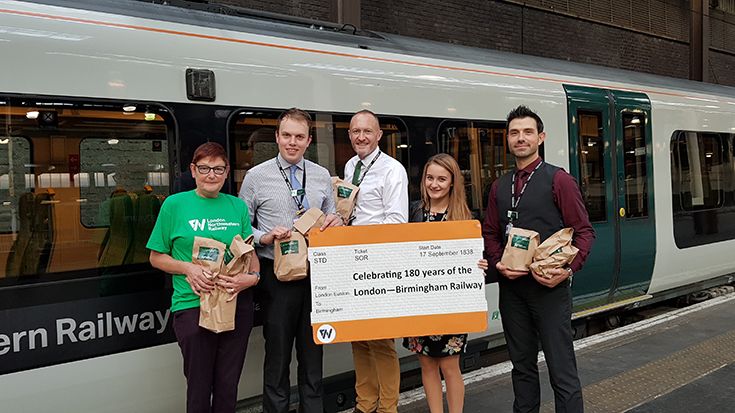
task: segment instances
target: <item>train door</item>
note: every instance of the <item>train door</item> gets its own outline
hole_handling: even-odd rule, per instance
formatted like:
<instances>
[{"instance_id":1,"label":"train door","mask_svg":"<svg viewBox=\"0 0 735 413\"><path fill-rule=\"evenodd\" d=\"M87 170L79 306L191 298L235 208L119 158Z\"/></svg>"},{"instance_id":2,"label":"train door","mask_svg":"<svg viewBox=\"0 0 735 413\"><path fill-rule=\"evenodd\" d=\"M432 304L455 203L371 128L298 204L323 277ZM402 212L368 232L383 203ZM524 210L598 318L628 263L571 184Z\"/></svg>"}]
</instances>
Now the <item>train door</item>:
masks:
<instances>
[{"instance_id":1,"label":"train door","mask_svg":"<svg viewBox=\"0 0 735 413\"><path fill-rule=\"evenodd\" d=\"M595 308L608 303L608 295L612 289L618 265L616 252L618 248L616 212L612 205L614 199L613 186L608 183L613 182L612 158L610 149L613 145L610 120L609 102L606 92L598 89L567 87L569 126L570 173L578 180L590 219L596 232L596 240L592 250L582 271L574 277L573 290L575 301L575 309Z\"/></svg>"},{"instance_id":2,"label":"train door","mask_svg":"<svg viewBox=\"0 0 735 413\"><path fill-rule=\"evenodd\" d=\"M652 210L652 181L650 103L645 95L574 86L565 86L568 102L570 161L570 173L578 180L591 221L596 232L596 241L583 270L574 278L573 289L576 310L583 312L595 312L623 302L632 302L644 296L650 279L655 249Z\"/></svg>"},{"instance_id":3,"label":"train door","mask_svg":"<svg viewBox=\"0 0 735 413\"><path fill-rule=\"evenodd\" d=\"M616 162L617 207L620 230L619 268L611 299L616 302L642 296L647 292L651 279L655 254L655 225L653 213L653 179L651 117L650 101L645 94L616 91L611 91L610 95L614 103L615 118Z\"/></svg>"}]
</instances>

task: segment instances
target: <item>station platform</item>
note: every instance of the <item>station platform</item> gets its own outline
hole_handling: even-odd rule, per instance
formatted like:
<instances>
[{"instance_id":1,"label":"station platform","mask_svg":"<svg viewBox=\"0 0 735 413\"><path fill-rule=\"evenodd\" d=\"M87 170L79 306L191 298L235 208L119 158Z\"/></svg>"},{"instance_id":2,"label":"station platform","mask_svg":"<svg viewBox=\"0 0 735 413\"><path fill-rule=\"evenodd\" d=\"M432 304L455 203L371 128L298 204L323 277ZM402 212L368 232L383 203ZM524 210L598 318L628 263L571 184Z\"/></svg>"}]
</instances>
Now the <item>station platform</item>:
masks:
<instances>
[{"instance_id":1,"label":"station platform","mask_svg":"<svg viewBox=\"0 0 735 413\"><path fill-rule=\"evenodd\" d=\"M735 410L735 294L729 294L650 318L593 336L574 341L586 412L597 413L633 412L638 413L664 413L730 412ZM509 361L466 374L465 412L501 413L512 411L513 395L510 374L511 366ZM402 394L399 406L400 413L428 412L422 387ZM540 351L539 363L542 391L541 412L554 412L553 393L549 384L547 369Z\"/></svg>"}]
</instances>

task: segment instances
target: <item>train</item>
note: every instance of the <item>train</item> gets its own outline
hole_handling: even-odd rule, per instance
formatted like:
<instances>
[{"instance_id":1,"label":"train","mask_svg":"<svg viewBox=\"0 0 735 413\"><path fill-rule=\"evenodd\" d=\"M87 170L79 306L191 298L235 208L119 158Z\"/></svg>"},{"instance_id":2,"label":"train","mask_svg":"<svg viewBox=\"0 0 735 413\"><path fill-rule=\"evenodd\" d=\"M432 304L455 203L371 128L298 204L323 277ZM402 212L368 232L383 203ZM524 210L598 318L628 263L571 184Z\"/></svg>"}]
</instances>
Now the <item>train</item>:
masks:
<instances>
[{"instance_id":1,"label":"train","mask_svg":"<svg viewBox=\"0 0 735 413\"><path fill-rule=\"evenodd\" d=\"M314 116L313 141L305 155L338 176L353 153L347 135L350 114L365 108L378 113L384 134L379 147L404 165L409 175L411 199L416 199L423 162L438 152L450 153L460 162L470 208L481 217L491 182L515 166L505 138L505 116L521 103L537 111L546 124L543 158L569 171L578 181L598 238L585 267L573 277L574 322L675 297L733 280L735 262L729 256L735 248L735 88L543 58L472 48L299 20L249 15L224 6L225 13L131 0L62 0L22 1L0 0L0 384L0 404L6 412L167 412L184 410L185 390L181 356L170 327L170 278L149 266L145 244L161 204L167 195L187 187L186 172L195 147L210 140L227 148L233 168L223 190L236 195L247 169L275 155L274 126L279 113L290 107L304 108ZM353 381L351 347L336 343L325 348L325 406L332 412L351 406ZM469 369L482 352L503 345L496 284L487 284L488 331L472 335L461 365ZM258 326L252 333L238 394L244 406L256 405L262 386L263 338ZM417 361L401 349L402 371L417 369Z\"/></svg>"}]
</instances>

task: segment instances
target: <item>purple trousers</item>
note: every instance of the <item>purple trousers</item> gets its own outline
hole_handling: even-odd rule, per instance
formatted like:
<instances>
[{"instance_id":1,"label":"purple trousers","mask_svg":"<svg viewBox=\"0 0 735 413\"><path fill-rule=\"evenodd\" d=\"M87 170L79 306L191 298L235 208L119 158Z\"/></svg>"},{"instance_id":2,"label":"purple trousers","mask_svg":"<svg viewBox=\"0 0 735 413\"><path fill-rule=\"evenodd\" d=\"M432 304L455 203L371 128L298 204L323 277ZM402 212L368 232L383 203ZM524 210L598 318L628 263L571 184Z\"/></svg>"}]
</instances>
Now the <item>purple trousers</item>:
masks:
<instances>
[{"instance_id":1,"label":"purple trousers","mask_svg":"<svg viewBox=\"0 0 735 413\"><path fill-rule=\"evenodd\" d=\"M217 334L199 327L199 307L173 312L173 328L183 356L184 366L183 370L187 381L187 413L235 413L238 383L243 368L249 336L253 325L253 297L252 288L239 292L238 298L234 330Z\"/></svg>"}]
</instances>

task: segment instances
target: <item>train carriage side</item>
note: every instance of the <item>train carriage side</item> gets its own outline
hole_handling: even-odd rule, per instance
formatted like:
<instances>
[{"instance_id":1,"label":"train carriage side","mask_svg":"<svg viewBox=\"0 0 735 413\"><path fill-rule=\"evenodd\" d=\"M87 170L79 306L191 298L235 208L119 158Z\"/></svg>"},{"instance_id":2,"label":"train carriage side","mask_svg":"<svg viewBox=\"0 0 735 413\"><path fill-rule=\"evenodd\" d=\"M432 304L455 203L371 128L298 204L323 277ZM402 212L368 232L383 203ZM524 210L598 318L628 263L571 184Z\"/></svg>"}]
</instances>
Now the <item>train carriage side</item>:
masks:
<instances>
[{"instance_id":1,"label":"train carriage side","mask_svg":"<svg viewBox=\"0 0 735 413\"><path fill-rule=\"evenodd\" d=\"M513 166L505 142L503 119L510 108L525 103L538 110L547 123L546 160L569 170L585 184L595 209L606 215L595 223L606 239L592 257L599 260L575 278L576 309L599 311L615 304L732 272L725 260L730 242L679 247L679 240L716 240L732 204L732 136L719 136L733 126L726 98L717 102L719 109L696 110L696 104L710 95L674 99L667 94L623 92L640 88L617 83L608 89L591 87L595 80L351 48L172 23L1 0L3 25L0 97L4 137L0 141L0 154L7 169L0 172L0 191L11 209L0 214L0 260L8 264L0 282L0 320L0 360L6 361L0 398L4 407L42 411L61 406L73 411L181 410L184 392L178 351L168 330L137 331L141 335L89 335L90 325L126 329L133 314L165 325L167 301L164 276L153 274L124 234L143 230L155 213L155 202L168 194L197 144L212 138L228 146L234 168L229 191L234 193L249 167L274 155L273 128L275 117L284 107L301 106L316 114L315 139L308 156L337 174L352 152L346 140L346 126L351 112L367 106L384 116L383 149L405 164L415 194L422 163L435 152L446 151L460 159L472 208L481 212L490 182ZM191 102L187 97L184 72L189 68L211 69L217 77L216 103ZM260 392L263 340L255 330L240 388L240 398L253 397ZM678 167L678 181L696 192L677 190L684 207L672 210L671 153L676 152L677 163L696 149L705 172L695 179L691 168ZM325 354L325 374L332 386L351 370L350 346L334 345ZM495 345L499 332L496 287L489 287L490 331L471 336L479 346ZM721 132L717 137L698 132L710 112L714 123L702 130ZM690 225L674 241L677 219ZM601 150L605 144L619 148L615 155ZM717 164L706 154L723 155ZM42 253L20 256L19 249ZM614 257L601 252L612 246ZM165 48L139 47L165 43ZM70 400L68 393L87 395ZM87 335L78 335L84 321ZM41 386L45 397L34 397Z\"/></svg>"},{"instance_id":2,"label":"train carriage side","mask_svg":"<svg viewBox=\"0 0 735 413\"><path fill-rule=\"evenodd\" d=\"M474 156L465 160L474 209L481 210L485 193L480 187L512 163L505 149L502 120L510 107L531 100L547 119L564 119L564 95L558 83L538 81L528 71L491 75L486 67L367 51L356 54L350 49L159 22L5 1L2 23L11 29L3 33L0 87L6 174L3 255L7 263L1 287L3 325L0 339L4 386L0 394L5 408L38 411L61 407L69 411L180 410L184 394L179 355L168 324L166 277L151 271L130 240L145 241L144 227L155 217L155 204L168 194L195 147L206 139L215 139L232 149L233 163L241 165L232 176L233 193L245 169L274 149L272 143L259 141L257 130L272 126L275 114L295 104L316 112L317 126L314 160L324 161L334 173L341 173L339 164L350 156L344 134L349 114L366 105L387 116L385 150L405 163L415 183L423 160L438 150ZM217 75L217 104L193 103L186 98L184 71L192 66L211 68ZM259 394L263 343L257 331L252 335L247 365L240 385L240 398ZM335 345L326 353L325 375L332 376L351 371L350 347ZM565 130L562 122L552 122L548 132L562 138ZM553 156L563 161L564 139L554 142ZM497 316L491 320L492 334L501 332ZM166 49L140 48L144 44L167 44ZM195 60L190 57L190 49L202 50ZM45 397L31 397L41 386ZM414 146L407 136L420 137ZM490 288L489 302L497 301ZM124 33L127 42L116 41Z\"/></svg>"},{"instance_id":3,"label":"train carriage side","mask_svg":"<svg viewBox=\"0 0 735 413\"><path fill-rule=\"evenodd\" d=\"M616 308L657 301L731 281L735 267L726 256L735 236L732 199L733 173L733 119L732 88L722 87L722 94L653 88L645 85L621 84L608 88L588 87L582 82L564 85L568 101L570 172L578 179L597 238L588 262L574 284L576 318Z\"/></svg>"},{"instance_id":4,"label":"train carriage side","mask_svg":"<svg viewBox=\"0 0 735 413\"><path fill-rule=\"evenodd\" d=\"M735 180L735 162L733 158L733 147L735 136L735 90L723 86L721 95L697 95L681 93L657 96L652 100L654 114L655 176L657 215L657 260L649 293L670 296L732 281L735 268L731 253L735 245L735 205L733 198Z\"/></svg>"}]
</instances>

